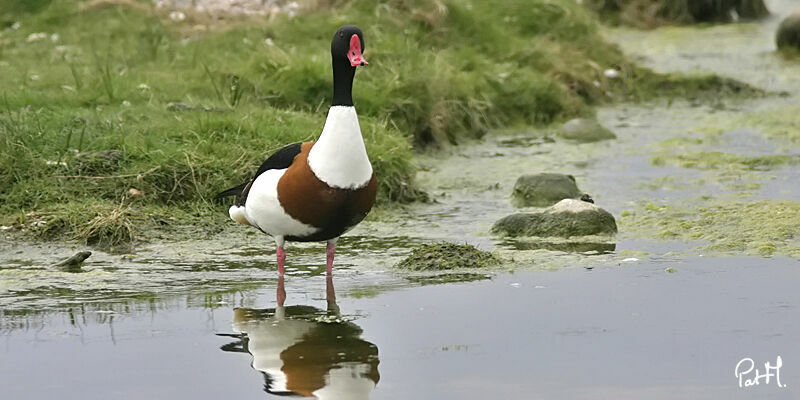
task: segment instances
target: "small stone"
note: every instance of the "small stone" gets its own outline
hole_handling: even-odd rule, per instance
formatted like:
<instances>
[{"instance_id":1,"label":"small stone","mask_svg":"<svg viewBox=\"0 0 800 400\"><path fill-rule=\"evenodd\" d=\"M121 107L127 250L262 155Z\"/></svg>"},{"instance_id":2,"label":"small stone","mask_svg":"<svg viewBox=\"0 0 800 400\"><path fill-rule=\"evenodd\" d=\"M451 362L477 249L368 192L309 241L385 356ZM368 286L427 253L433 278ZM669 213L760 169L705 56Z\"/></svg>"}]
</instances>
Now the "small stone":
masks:
<instances>
[{"instance_id":1,"label":"small stone","mask_svg":"<svg viewBox=\"0 0 800 400\"><path fill-rule=\"evenodd\" d=\"M596 120L584 118L577 118L566 122L556 133L559 136L568 140L584 143L593 142L611 139L615 139L616 135L612 132L598 123Z\"/></svg>"},{"instance_id":2,"label":"small stone","mask_svg":"<svg viewBox=\"0 0 800 400\"><path fill-rule=\"evenodd\" d=\"M84 261L92 254L90 251L83 251L77 253L70 257L58 263L52 266L67 272L81 272L81 266Z\"/></svg>"},{"instance_id":3,"label":"small stone","mask_svg":"<svg viewBox=\"0 0 800 400\"><path fill-rule=\"evenodd\" d=\"M512 202L519 207L540 207L549 206L567 198L579 198L582 194L576 184L574 176L555 173L540 173L536 174L524 175L518 178L515 184L512 194Z\"/></svg>"},{"instance_id":4,"label":"small stone","mask_svg":"<svg viewBox=\"0 0 800 400\"><path fill-rule=\"evenodd\" d=\"M795 13L784 19L779 26L776 35L776 42L778 49L787 49L792 48L800 51L800 13Z\"/></svg>"},{"instance_id":5,"label":"small stone","mask_svg":"<svg viewBox=\"0 0 800 400\"><path fill-rule=\"evenodd\" d=\"M129 196L132 197L138 197L142 196L142 192L134 188L130 188L128 192Z\"/></svg>"},{"instance_id":6,"label":"small stone","mask_svg":"<svg viewBox=\"0 0 800 400\"><path fill-rule=\"evenodd\" d=\"M611 68L613 69L606 69L604 72L604 76L609 79L614 79L619 78L620 74L618 70Z\"/></svg>"},{"instance_id":7,"label":"small stone","mask_svg":"<svg viewBox=\"0 0 800 400\"><path fill-rule=\"evenodd\" d=\"M169 14L169 18L177 23L186 19L186 15L182 12L178 11L174 11Z\"/></svg>"},{"instance_id":8,"label":"small stone","mask_svg":"<svg viewBox=\"0 0 800 400\"><path fill-rule=\"evenodd\" d=\"M47 33L41 32L37 33L33 33L29 35L28 36L26 40L28 42L33 42L38 41L44 39L48 37Z\"/></svg>"},{"instance_id":9,"label":"small stone","mask_svg":"<svg viewBox=\"0 0 800 400\"><path fill-rule=\"evenodd\" d=\"M554 237L569 237L593 235L608 235L615 234L617 230L615 219L610 213L591 203L573 199L565 199L542 212L532 213L518 213L507 216L497 221L491 230L495 233L514 237L519 236Z\"/></svg>"}]
</instances>

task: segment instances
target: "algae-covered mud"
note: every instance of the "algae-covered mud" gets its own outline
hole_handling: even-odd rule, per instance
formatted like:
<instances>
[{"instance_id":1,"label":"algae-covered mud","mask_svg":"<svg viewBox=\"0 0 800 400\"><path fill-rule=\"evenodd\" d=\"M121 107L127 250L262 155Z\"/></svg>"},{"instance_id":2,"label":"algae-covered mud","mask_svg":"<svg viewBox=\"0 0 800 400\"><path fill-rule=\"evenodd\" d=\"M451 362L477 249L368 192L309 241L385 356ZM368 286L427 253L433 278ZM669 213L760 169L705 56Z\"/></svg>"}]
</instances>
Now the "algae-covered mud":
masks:
<instances>
[{"instance_id":1,"label":"algae-covered mud","mask_svg":"<svg viewBox=\"0 0 800 400\"><path fill-rule=\"evenodd\" d=\"M774 27L795 6L788 1L770 1L773 17L762 22L708 27L665 28L644 32L615 27L604 32L631 56L662 72L714 72L765 90L763 95L693 99L675 98L598 108L597 121L614 133L617 139L580 143L560 137L556 124L550 128L507 128L467 145L455 146L417 157L419 186L428 192L432 202L382 209L339 241L333 281L324 277L324 244L289 245L286 280L277 279L273 241L259 232L240 229L231 222L201 233L166 231L161 239L137 243L131 253L113 254L94 249L76 272L57 268L60 261L87 248L72 244L0 241L0 332L5 343L0 355L0 384L8 398L273 398L289 392L322 399L649 398L791 399L797 397L800 326L795 316L800 299L795 288L800 255L800 119L800 64L774 54ZM519 176L542 173L572 175L578 188L617 220L617 234L582 237L506 237L490 232L495 222L512 213L543 211L542 207L516 207L511 196ZM733 372L742 359L751 358L757 369L781 359L780 377L745 389ZM441 267L440 257L456 262L434 271L408 271L403 259ZM740 374L743 382L756 376L753 371Z\"/></svg>"}]
</instances>

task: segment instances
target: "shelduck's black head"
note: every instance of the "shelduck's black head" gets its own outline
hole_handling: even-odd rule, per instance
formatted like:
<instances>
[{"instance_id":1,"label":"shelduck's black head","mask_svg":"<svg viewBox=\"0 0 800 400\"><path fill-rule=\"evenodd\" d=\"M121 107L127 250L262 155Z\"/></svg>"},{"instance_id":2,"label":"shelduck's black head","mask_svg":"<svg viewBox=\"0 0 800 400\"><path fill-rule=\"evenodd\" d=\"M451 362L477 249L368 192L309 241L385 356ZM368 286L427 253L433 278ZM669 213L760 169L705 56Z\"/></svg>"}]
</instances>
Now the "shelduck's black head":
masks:
<instances>
[{"instance_id":1,"label":"shelduck's black head","mask_svg":"<svg viewBox=\"0 0 800 400\"><path fill-rule=\"evenodd\" d=\"M331 42L331 50L333 70L334 90L332 105L352 106L352 85L355 71L358 66L366 66L369 64L363 56L365 45L363 34L360 28L354 25L344 25L337 30Z\"/></svg>"}]
</instances>

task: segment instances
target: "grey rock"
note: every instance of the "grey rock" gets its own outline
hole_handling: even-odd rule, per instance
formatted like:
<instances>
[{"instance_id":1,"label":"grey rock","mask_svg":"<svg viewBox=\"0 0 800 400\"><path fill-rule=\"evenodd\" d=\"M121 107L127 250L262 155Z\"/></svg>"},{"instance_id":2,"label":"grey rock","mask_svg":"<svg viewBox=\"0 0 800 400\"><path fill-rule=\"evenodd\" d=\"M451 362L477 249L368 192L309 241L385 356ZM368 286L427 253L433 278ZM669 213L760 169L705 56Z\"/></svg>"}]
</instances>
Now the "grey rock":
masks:
<instances>
[{"instance_id":1,"label":"grey rock","mask_svg":"<svg viewBox=\"0 0 800 400\"><path fill-rule=\"evenodd\" d=\"M795 13L784 19L779 26L776 35L776 44L779 49L787 49L792 48L800 51L800 13Z\"/></svg>"},{"instance_id":2,"label":"grey rock","mask_svg":"<svg viewBox=\"0 0 800 400\"><path fill-rule=\"evenodd\" d=\"M613 215L594 204L579 200L571 199L565 199L552 206L542 212L530 213L518 213L507 216L497 221L491 230L495 233L510 236L562 237L568 237L592 235L610 235L617 232L617 227Z\"/></svg>"},{"instance_id":3,"label":"grey rock","mask_svg":"<svg viewBox=\"0 0 800 400\"><path fill-rule=\"evenodd\" d=\"M593 119L577 118L566 122L555 134L565 139L583 143L593 142L611 139L615 139L616 135Z\"/></svg>"},{"instance_id":4,"label":"grey rock","mask_svg":"<svg viewBox=\"0 0 800 400\"><path fill-rule=\"evenodd\" d=\"M565 198L576 198L582 195L576 184L574 177L570 175L551 173L540 173L536 174L524 175L518 178L515 184L512 194L512 202L519 207L526 207L530 206L539 207L549 206L554 204Z\"/></svg>"}]
</instances>

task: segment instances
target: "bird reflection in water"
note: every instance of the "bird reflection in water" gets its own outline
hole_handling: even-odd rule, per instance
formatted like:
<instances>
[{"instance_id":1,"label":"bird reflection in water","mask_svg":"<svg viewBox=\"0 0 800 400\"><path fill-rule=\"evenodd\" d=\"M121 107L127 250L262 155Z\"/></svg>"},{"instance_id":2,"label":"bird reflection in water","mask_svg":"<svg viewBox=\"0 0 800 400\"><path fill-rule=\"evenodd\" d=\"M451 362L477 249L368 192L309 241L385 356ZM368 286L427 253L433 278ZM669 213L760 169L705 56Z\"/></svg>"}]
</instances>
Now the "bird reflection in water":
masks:
<instances>
[{"instance_id":1,"label":"bird reflection in water","mask_svg":"<svg viewBox=\"0 0 800 400\"><path fill-rule=\"evenodd\" d=\"M223 351L248 352L253 356L252 367L264 375L266 392L278 395L296 395L321 399L367 399L379 380L378 363L378 350L375 345L360 338L362 331L356 324L342 319L336 301L332 278L329 274L326 284L327 311L304 305L284 306L285 297L284 278L279 276L277 292L277 308L260 310L240 308L234 310L233 328L239 341L221 347Z\"/></svg>"}]
</instances>

